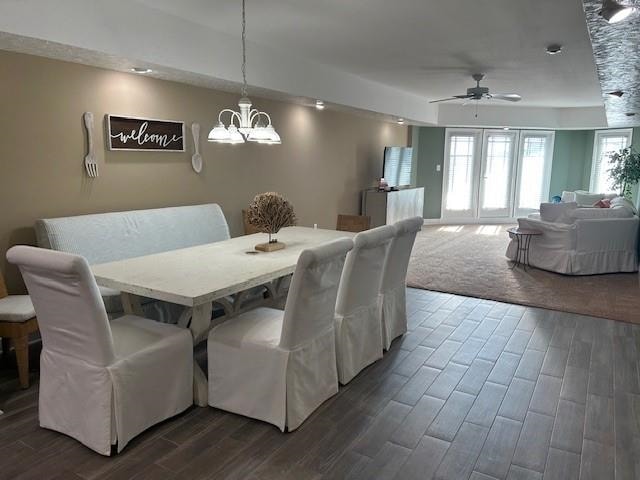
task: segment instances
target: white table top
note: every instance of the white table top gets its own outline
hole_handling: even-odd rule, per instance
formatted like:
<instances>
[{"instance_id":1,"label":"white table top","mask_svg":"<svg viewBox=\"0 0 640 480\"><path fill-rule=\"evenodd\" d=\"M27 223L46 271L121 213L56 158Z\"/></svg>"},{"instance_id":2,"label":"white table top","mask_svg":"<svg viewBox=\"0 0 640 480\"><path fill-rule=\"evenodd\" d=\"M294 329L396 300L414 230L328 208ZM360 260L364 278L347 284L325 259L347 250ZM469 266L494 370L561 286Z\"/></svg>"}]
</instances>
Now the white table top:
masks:
<instances>
[{"instance_id":1,"label":"white table top","mask_svg":"<svg viewBox=\"0 0 640 480\"><path fill-rule=\"evenodd\" d=\"M343 237L353 237L354 233L301 227L288 227L281 230L276 236L279 241L287 244L285 249L272 252L246 253L254 250L255 244L267 242L267 234L254 234L209 244L91 266L98 285L138 295L192 307L269 282L283 276L293 273L299 256L304 249Z\"/></svg>"}]
</instances>

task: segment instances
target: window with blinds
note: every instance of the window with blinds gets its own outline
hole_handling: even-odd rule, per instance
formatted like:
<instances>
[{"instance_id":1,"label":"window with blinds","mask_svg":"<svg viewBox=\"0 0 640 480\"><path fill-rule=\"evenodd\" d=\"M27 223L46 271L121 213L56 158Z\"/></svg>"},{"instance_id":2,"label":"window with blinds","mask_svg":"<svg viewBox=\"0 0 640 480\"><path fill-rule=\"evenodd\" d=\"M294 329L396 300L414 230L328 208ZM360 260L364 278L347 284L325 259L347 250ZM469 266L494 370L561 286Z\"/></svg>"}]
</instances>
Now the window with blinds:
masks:
<instances>
[{"instance_id":1,"label":"window with blinds","mask_svg":"<svg viewBox=\"0 0 640 480\"><path fill-rule=\"evenodd\" d=\"M454 134L450 136L449 145L448 173L445 203L445 209L449 211L470 211L473 205L472 199L474 180L474 168L476 145L476 136L472 134Z\"/></svg>"},{"instance_id":2,"label":"window with blinds","mask_svg":"<svg viewBox=\"0 0 640 480\"><path fill-rule=\"evenodd\" d=\"M509 206L511 187L511 179L514 138L511 134L489 134L485 140L487 142L484 174L483 175L484 183L482 191L482 199L481 208L484 210L505 209Z\"/></svg>"},{"instance_id":3,"label":"window with blinds","mask_svg":"<svg viewBox=\"0 0 640 480\"><path fill-rule=\"evenodd\" d=\"M516 215L519 216L539 210L540 203L548 201L552 156L552 149L553 133L549 132L539 133L521 132L521 144L518 169L516 208Z\"/></svg>"},{"instance_id":4,"label":"window with blinds","mask_svg":"<svg viewBox=\"0 0 640 480\"><path fill-rule=\"evenodd\" d=\"M611 193L614 191L608 170L611 168L610 156L631 144L632 136L632 129L625 129L623 130L612 130L596 131L594 139L594 152L592 164L590 187L590 192L605 193Z\"/></svg>"}]
</instances>

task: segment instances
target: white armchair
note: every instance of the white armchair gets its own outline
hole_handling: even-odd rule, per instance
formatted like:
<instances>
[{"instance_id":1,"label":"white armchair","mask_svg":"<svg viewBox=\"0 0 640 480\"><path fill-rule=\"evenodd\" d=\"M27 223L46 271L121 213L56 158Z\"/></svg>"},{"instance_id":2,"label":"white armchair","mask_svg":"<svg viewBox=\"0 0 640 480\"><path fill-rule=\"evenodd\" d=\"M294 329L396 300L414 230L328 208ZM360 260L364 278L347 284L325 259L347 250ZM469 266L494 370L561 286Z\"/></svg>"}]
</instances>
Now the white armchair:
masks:
<instances>
[{"instance_id":1,"label":"white armchair","mask_svg":"<svg viewBox=\"0 0 640 480\"><path fill-rule=\"evenodd\" d=\"M391 243L386 259L381 288L382 306L382 325L384 350L388 350L393 340L407 332L406 297L406 278L409 260L417 232L421 230L424 221L423 217L413 217L393 224L396 231L394 238Z\"/></svg>"},{"instance_id":2,"label":"white armchair","mask_svg":"<svg viewBox=\"0 0 640 480\"><path fill-rule=\"evenodd\" d=\"M338 391L335 348L334 315L338 285L347 253L353 246L353 240L345 238L302 251L292 278L284 312L269 308L259 308L240 315L216 327L210 332L208 341L209 405L274 424L283 431L296 429L318 406Z\"/></svg>"},{"instance_id":3,"label":"white armchair","mask_svg":"<svg viewBox=\"0 0 640 480\"><path fill-rule=\"evenodd\" d=\"M130 315L109 322L100 292L86 260L78 255L18 245L7 252L8 261L19 266L37 314L43 345L40 361L39 418L40 426L69 435L100 454L110 455L114 444L121 451L131 439L151 426L183 411L193 403L192 381L193 375L192 339L188 330Z\"/></svg>"},{"instance_id":4,"label":"white armchair","mask_svg":"<svg viewBox=\"0 0 640 480\"><path fill-rule=\"evenodd\" d=\"M354 239L354 247L347 256L339 287L336 305L336 345L338 377L341 384L346 384L368 365L381 358L383 353L381 321L381 299L379 294L387 251L395 233L394 227L389 225L358 233Z\"/></svg>"}]
</instances>

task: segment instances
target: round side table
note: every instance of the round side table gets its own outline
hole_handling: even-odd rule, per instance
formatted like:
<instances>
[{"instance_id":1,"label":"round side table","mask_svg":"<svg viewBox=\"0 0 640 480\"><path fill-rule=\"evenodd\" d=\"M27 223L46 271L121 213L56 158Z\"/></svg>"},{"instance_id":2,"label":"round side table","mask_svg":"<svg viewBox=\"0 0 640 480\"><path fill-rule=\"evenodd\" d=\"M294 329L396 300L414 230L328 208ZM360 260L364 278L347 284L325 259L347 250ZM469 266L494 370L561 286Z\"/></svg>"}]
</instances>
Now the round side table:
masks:
<instances>
[{"instance_id":1,"label":"round side table","mask_svg":"<svg viewBox=\"0 0 640 480\"><path fill-rule=\"evenodd\" d=\"M543 234L540 230L528 229L522 229L518 227L514 227L507 229L510 237L515 239L517 248L515 260L513 262L512 269L519 265L522 265L525 271L529 263L529 250L532 237Z\"/></svg>"}]
</instances>

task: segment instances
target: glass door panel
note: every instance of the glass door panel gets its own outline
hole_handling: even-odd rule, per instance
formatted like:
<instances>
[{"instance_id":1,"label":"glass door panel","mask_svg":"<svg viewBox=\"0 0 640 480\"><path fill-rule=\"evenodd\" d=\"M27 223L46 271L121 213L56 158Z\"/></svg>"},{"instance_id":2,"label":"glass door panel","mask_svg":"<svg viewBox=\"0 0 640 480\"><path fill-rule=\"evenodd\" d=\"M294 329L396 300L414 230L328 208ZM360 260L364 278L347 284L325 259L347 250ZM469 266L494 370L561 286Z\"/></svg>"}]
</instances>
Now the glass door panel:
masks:
<instances>
[{"instance_id":1,"label":"glass door panel","mask_svg":"<svg viewBox=\"0 0 640 480\"><path fill-rule=\"evenodd\" d=\"M515 206L515 216L520 217L539 211L540 203L548 201L549 194L554 138L554 132L528 132L522 131L521 136L518 160L517 177L517 188Z\"/></svg>"},{"instance_id":2,"label":"glass door panel","mask_svg":"<svg viewBox=\"0 0 640 480\"><path fill-rule=\"evenodd\" d=\"M445 153L445 164L443 180L443 194L442 217L460 219L475 217L477 207L477 181L481 135L481 130L463 129L447 129Z\"/></svg>"},{"instance_id":3,"label":"glass door panel","mask_svg":"<svg viewBox=\"0 0 640 480\"><path fill-rule=\"evenodd\" d=\"M513 199L513 182L514 162L518 135L517 131L493 130L485 130L484 134L480 184L478 217L484 218L509 217L512 211Z\"/></svg>"}]
</instances>

